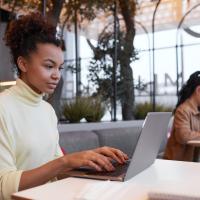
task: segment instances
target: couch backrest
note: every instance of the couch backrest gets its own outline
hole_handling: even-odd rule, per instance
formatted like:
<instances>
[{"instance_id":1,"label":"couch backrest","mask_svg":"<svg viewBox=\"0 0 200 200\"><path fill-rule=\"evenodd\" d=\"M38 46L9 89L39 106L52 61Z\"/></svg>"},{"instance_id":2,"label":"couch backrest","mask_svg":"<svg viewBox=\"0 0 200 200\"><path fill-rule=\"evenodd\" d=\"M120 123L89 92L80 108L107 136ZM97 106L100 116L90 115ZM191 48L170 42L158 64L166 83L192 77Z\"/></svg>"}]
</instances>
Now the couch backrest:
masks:
<instances>
[{"instance_id":1,"label":"couch backrest","mask_svg":"<svg viewBox=\"0 0 200 200\"><path fill-rule=\"evenodd\" d=\"M143 120L135 120L133 121L107 122L97 123L90 123L68 124L59 124L58 128L60 135L60 145L65 151L69 153L96 148L100 146L109 146L121 149L123 151L129 155L131 155L135 148L142 128ZM159 157L163 157L162 156L167 140L167 134L161 144L159 152ZM169 130L170 128L172 126L169 126Z\"/></svg>"},{"instance_id":2,"label":"couch backrest","mask_svg":"<svg viewBox=\"0 0 200 200\"><path fill-rule=\"evenodd\" d=\"M60 140L60 145L64 150L67 153L77 152L80 151L92 149L99 147L99 139L97 135L93 132L91 131L71 131L69 132L64 132L60 133L60 137L59 142Z\"/></svg>"},{"instance_id":3,"label":"couch backrest","mask_svg":"<svg viewBox=\"0 0 200 200\"><path fill-rule=\"evenodd\" d=\"M94 132L98 135L99 139L100 146L109 146L113 147L118 148L130 156L134 150L136 146L141 130L141 127L126 127L122 128L114 128L110 129L94 130Z\"/></svg>"},{"instance_id":4,"label":"couch backrest","mask_svg":"<svg viewBox=\"0 0 200 200\"><path fill-rule=\"evenodd\" d=\"M88 131L97 130L108 129L115 128L132 127L141 127L143 123L143 120L132 120L128 121L124 121L110 122L106 122L88 123L83 123L65 124L58 124L58 129L60 133L64 132L81 131Z\"/></svg>"},{"instance_id":5,"label":"couch backrest","mask_svg":"<svg viewBox=\"0 0 200 200\"><path fill-rule=\"evenodd\" d=\"M96 148L100 146L109 146L121 149L128 154L128 155L132 153L135 148L140 132L143 121L139 120L140 121L125 121L115 122L93 123L67 124L60 124L58 127L60 135L60 145L65 151L69 153L74 152Z\"/></svg>"}]
</instances>

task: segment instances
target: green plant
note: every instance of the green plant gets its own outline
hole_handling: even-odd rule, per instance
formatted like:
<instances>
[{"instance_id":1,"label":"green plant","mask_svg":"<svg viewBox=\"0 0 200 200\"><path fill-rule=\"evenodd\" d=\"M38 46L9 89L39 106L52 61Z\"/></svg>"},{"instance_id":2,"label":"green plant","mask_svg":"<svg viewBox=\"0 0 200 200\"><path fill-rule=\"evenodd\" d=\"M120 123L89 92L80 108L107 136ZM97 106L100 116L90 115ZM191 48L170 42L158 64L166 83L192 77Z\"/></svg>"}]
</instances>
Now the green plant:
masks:
<instances>
[{"instance_id":1,"label":"green plant","mask_svg":"<svg viewBox=\"0 0 200 200\"><path fill-rule=\"evenodd\" d=\"M88 111L87 111L89 107L88 98L82 97L78 97L80 98L77 98L73 101L65 103L63 106L63 114L67 120L71 123L77 123L87 115Z\"/></svg>"},{"instance_id":2,"label":"green plant","mask_svg":"<svg viewBox=\"0 0 200 200\"><path fill-rule=\"evenodd\" d=\"M88 98L89 105L86 116L85 117L86 121L89 122L99 122L101 120L105 113L105 107L101 101L101 98L99 97Z\"/></svg>"},{"instance_id":3,"label":"green plant","mask_svg":"<svg viewBox=\"0 0 200 200\"><path fill-rule=\"evenodd\" d=\"M152 112L153 111L153 107L152 103L144 102L146 103L140 103L135 105L134 113L135 119L144 119L146 116L148 112ZM155 111L158 112L172 112L173 108L168 106L160 105L162 104L157 104L155 108Z\"/></svg>"},{"instance_id":4,"label":"green plant","mask_svg":"<svg viewBox=\"0 0 200 200\"><path fill-rule=\"evenodd\" d=\"M71 123L76 123L81 122L79 121L84 118L88 121L86 122L96 122L101 120L105 113L105 106L103 106L103 105L100 98L98 97L81 97L77 98L72 101L68 102L63 105L63 114L67 120Z\"/></svg>"}]
</instances>

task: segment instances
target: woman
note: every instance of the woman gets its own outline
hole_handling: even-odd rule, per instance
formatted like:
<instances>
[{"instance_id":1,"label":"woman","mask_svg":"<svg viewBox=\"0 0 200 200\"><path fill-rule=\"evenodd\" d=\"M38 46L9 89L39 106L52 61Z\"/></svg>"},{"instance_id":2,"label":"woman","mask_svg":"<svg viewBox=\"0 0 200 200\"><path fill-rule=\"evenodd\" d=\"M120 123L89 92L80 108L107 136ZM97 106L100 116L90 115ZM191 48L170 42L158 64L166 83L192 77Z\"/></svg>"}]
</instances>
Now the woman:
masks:
<instances>
[{"instance_id":1,"label":"woman","mask_svg":"<svg viewBox=\"0 0 200 200\"><path fill-rule=\"evenodd\" d=\"M178 98L178 102L175 109L174 114L174 120L172 129L170 137L168 141L164 156L165 159L176 160L188 161L192 161L193 156L194 152L194 147L187 145L187 142L191 140L200 139L200 113L199 109L200 105L200 70L191 75L189 79L186 83L182 88L179 94Z\"/></svg>"},{"instance_id":2,"label":"woman","mask_svg":"<svg viewBox=\"0 0 200 200\"><path fill-rule=\"evenodd\" d=\"M19 77L16 82L16 85L0 94L0 189L0 199L10 199L12 193L43 184L54 179L60 172L83 166L90 166L98 171L105 170L110 171L114 170L111 160L113 159L120 163L124 163L128 159L127 155L117 149L107 147L99 148L93 150L63 155L60 149L58 142L57 120L53 108L46 102L42 98L45 93L49 94L53 93L60 79L60 73L64 60L60 41L56 36L56 29L44 19L41 15L32 13L32 14L19 18L11 23L6 33L5 37L6 45L10 48L14 63L17 68Z\"/></svg>"}]
</instances>

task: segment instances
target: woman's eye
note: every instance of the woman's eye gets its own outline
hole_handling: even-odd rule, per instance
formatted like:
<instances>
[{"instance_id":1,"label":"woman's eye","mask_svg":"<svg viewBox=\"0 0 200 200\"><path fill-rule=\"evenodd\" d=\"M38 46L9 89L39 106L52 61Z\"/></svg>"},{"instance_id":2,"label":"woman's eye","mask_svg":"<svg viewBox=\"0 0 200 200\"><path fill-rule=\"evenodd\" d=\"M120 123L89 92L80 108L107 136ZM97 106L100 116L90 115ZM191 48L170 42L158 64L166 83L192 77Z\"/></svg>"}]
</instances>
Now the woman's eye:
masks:
<instances>
[{"instance_id":1,"label":"woman's eye","mask_svg":"<svg viewBox=\"0 0 200 200\"><path fill-rule=\"evenodd\" d=\"M54 67L50 65L47 65L46 68L48 69L52 69Z\"/></svg>"},{"instance_id":2,"label":"woman's eye","mask_svg":"<svg viewBox=\"0 0 200 200\"><path fill-rule=\"evenodd\" d=\"M63 70L65 68L63 67L59 67L59 71Z\"/></svg>"}]
</instances>

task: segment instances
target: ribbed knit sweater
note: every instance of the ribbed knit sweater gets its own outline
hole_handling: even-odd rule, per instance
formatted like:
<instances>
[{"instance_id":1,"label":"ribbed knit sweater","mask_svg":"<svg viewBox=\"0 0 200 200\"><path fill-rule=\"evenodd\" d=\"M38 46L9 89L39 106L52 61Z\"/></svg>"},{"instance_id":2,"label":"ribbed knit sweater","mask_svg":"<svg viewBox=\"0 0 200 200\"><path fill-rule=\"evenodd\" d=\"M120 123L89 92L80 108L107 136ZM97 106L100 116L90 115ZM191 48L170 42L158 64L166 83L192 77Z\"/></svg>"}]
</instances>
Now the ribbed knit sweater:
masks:
<instances>
[{"instance_id":1,"label":"ribbed knit sweater","mask_svg":"<svg viewBox=\"0 0 200 200\"><path fill-rule=\"evenodd\" d=\"M11 198L11 194L18 191L19 184L22 172L28 170L38 167L62 155L62 153L58 143L59 137L57 126L57 119L54 111L50 104L42 99L42 94L38 94L34 91L20 79L17 78L16 85L6 90L0 94L0 200L8 200Z\"/></svg>"}]
</instances>

